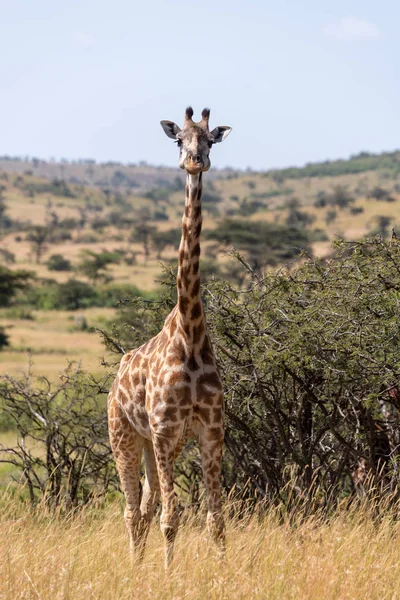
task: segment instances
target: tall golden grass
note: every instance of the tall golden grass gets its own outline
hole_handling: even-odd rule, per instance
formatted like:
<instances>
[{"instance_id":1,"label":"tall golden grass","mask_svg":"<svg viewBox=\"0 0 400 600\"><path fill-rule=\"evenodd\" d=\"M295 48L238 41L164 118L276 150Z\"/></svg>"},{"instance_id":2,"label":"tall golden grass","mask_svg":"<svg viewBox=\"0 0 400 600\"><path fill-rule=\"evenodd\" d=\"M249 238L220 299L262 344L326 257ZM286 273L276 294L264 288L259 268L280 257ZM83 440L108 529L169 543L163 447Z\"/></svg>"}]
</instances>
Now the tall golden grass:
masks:
<instances>
[{"instance_id":1,"label":"tall golden grass","mask_svg":"<svg viewBox=\"0 0 400 600\"><path fill-rule=\"evenodd\" d=\"M400 598L400 525L397 521L397 508L385 509L380 517L375 517L380 507L342 507L328 519L321 516L305 517L300 510L284 518L274 509L227 519L227 555L221 561L206 535L202 516L185 515L177 539L174 563L167 573L163 567L163 544L157 521L151 528L144 562L140 565L131 560L128 553L128 540L124 527L121 504L116 500L104 508L87 508L68 515L50 512L43 505L34 510L25 507L6 491L1 499L0 564L0 598L9 600L38 598L51 600L106 599L245 599L249 598L280 599L363 600ZM233 513L234 506L225 505L227 512Z\"/></svg>"}]
</instances>

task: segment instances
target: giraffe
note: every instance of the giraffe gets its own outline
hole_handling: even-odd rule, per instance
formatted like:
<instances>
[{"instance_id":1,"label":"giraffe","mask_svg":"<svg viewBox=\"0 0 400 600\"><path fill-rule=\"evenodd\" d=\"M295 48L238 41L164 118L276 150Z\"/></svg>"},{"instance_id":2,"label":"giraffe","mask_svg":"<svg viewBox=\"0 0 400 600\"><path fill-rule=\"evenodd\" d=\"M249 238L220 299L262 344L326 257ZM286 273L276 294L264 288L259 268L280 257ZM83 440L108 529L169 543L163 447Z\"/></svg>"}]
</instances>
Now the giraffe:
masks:
<instances>
[{"instance_id":1,"label":"giraffe","mask_svg":"<svg viewBox=\"0 0 400 600\"><path fill-rule=\"evenodd\" d=\"M108 412L110 441L126 502L124 517L130 540L131 551L142 558L151 521L161 494L162 510L160 523L164 541L166 568L171 564L179 520L179 509L174 489L173 472L175 459L191 434L199 441L208 508L207 529L223 553L225 545L225 534L223 518L221 513L220 472L224 431L223 419L224 413L222 385L208 333L200 292L199 257L200 253L202 173L210 168L210 150L213 144L222 142L231 131L231 127L221 126L209 131L209 109L203 109L201 122L192 121L193 108L187 107L182 129L172 121L161 121L161 126L168 137L174 139L179 148L179 166L186 171L185 203L177 273L177 303L166 319L162 330L145 344L123 356L108 398ZM145 460L145 480L140 502L140 469L142 452Z\"/></svg>"}]
</instances>

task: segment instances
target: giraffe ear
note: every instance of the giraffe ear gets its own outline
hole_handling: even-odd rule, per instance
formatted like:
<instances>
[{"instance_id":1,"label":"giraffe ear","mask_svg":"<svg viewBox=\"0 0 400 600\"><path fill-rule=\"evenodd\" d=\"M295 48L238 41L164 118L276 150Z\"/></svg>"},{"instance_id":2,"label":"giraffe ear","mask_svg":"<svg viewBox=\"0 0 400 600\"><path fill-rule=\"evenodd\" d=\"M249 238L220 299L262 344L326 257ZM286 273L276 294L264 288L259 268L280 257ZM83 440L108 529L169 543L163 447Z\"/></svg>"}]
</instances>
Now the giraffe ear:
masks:
<instances>
[{"instance_id":1,"label":"giraffe ear","mask_svg":"<svg viewBox=\"0 0 400 600\"><path fill-rule=\"evenodd\" d=\"M181 131L180 127L173 122L168 120L162 120L160 123L164 131L169 138L176 140L177 134Z\"/></svg>"},{"instance_id":2,"label":"giraffe ear","mask_svg":"<svg viewBox=\"0 0 400 600\"><path fill-rule=\"evenodd\" d=\"M213 143L218 143L224 141L227 136L228 136L232 129L231 127L225 126L219 126L217 127L211 131L211 135L214 139L213 138Z\"/></svg>"}]
</instances>

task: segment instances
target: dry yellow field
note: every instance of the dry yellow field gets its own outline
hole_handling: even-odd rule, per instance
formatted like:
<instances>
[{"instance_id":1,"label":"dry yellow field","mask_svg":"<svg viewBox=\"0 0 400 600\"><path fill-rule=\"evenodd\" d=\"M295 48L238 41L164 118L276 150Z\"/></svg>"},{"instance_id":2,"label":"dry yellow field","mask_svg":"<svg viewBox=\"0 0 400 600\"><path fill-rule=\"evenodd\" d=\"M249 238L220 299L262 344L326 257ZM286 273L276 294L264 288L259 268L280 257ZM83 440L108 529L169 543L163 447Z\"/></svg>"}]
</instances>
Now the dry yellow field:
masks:
<instances>
[{"instance_id":1,"label":"dry yellow field","mask_svg":"<svg viewBox=\"0 0 400 600\"><path fill-rule=\"evenodd\" d=\"M85 318L89 327L100 327L115 314L115 310L108 308L91 308L78 311L31 311L35 319L31 320L11 319L7 317L7 311L3 310L1 314L1 324L5 326L10 339L10 346L2 350L0 358L0 374L6 374L16 376L20 375L22 371L27 371L29 364L29 354L31 350L32 374L39 376L45 376L51 380L55 380L71 361L81 362L82 368L95 375L102 374L101 358L107 354L99 333L76 330L74 318L79 315Z\"/></svg>"},{"instance_id":2,"label":"dry yellow field","mask_svg":"<svg viewBox=\"0 0 400 600\"><path fill-rule=\"evenodd\" d=\"M122 508L116 500L104 510L88 509L69 517L49 516L43 508L35 512L21 511L5 493L2 500L3 510L0 538L0 600L37 599L47 600L76 600L94 598L98 600L197 599L340 600L394 600L400 597L400 525L389 515L374 523L366 511L339 512L327 522L313 518L298 520L297 524L279 523L275 511L271 510L263 519L246 518L241 521L227 520L227 554L224 560L219 560L204 531L204 523L197 517L181 525L178 535L174 562L169 572L164 572L162 536L156 523L151 528L144 564L136 564L128 557L128 543L122 516Z\"/></svg>"}]
</instances>

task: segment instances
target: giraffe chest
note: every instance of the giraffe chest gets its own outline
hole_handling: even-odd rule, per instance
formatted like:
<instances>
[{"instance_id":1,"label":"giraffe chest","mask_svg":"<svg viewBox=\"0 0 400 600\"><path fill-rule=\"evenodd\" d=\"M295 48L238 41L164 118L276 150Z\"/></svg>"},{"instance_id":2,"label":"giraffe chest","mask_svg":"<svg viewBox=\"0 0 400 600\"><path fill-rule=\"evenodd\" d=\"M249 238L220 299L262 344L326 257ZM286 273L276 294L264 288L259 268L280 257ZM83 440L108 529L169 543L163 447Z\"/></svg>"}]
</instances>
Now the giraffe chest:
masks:
<instances>
[{"instance_id":1,"label":"giraffe chest","mask_svg":"<svg viewBox=\"0 0 400 600\"><path fill-rule=\"evenodd\" d=\"M163 369L156 377L151 377L146 395L146 408L149 415L150 425L154 432L170 435L184 431L196 430L197 421L203 425L211 425L222 420L223 402L221 381L216 370L204 365L197 361L197 368L190 369L186 363Z\"/></svg>"}]
</instances>

